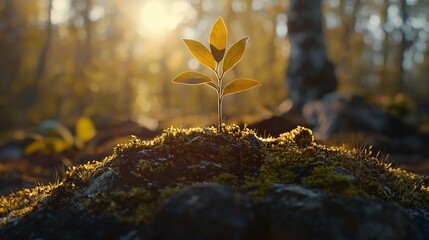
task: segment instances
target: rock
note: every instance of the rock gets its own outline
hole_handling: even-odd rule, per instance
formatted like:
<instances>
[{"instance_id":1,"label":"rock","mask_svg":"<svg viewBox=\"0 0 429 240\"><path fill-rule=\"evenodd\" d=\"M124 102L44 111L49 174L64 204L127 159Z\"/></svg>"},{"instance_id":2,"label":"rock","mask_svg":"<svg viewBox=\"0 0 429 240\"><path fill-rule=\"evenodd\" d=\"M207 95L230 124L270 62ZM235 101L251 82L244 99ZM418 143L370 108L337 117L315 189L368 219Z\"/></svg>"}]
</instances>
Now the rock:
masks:
<instances>
[{"instance_id":1,"label":"rock","mask_svg":"<svg viewBox=\"0 0 429 240\"><path fill-rule=\"evenodd\" d=\"M267 195L262 203L253 204L249 198L228 187L216 184L203 184L190 187L166 200L154 218L151 228L150 238L159 239L424 239L428 232L429 216L428 209L413 210L405 209L394 203L352 196L328 195L319 190L297 185L276 184Z\"/></svg>"},{"instance_id":2,"label":"rock","mask_svg":"<svg viewBox=\"0 0 429 240\"><path fill-rule=\"evenodd\" d=\"M421 223L418 227L416 223L405 210L396 204L377 200L371 200L360 197L327 195L311 189L296 185L284 185L280 184L275 186L271 192L264 198L264 203L268 210L269 220L270 224L268 233L271 239L425 239L422 230L419 226L427 226L429 222L427 219L421 218Z\"/></svg>"},{"instance_id":3,"label":"rock","mask_svg":"<svg viewBox=\"0 0 429 240\"><path fill-rule=\"evenodd\" d=\"M390 161L405 163L421 163L429 158L429 150L426 146L429 141L429 135L420 133L415 126L410 125L391 115L379 108L366 103L364 99L355 95L332 94L319 101L316 101L306 104L304 108L304 116L308 122L312 125L313 132L318 140L326 140L332 144L343 144L352 140L356 146L372 146L375 152L389 153Z\"/></svg>"},{"instance_id":4,"label":"rock","mask_svg":"<svg viewBox=\"0 0 429 240\"><path fill-rule=\"evenodd\" d=\"M18 146L15 146L11 144L4 144L7 146L0 146L0 158L13 159L15 159L20 158L24 156L23 148Z\"/></svg>"},{"instance_id":5,"label":"rock","mask_svg":"<svg viewBox=\"0 0 429 240\"><path fill-rule=\"evenodd\" d=\"M347 151L341 148L324 146L315 142L310 130L299 127L276 138L265 139L257 136L254 132L234 125L225 127L225 132L220 134L214 129L169 129L152 141L142 141L134 137L128 143L118 146L110 157L71 168L58 183L20 191L0 198L0 239L208 239L423 239L428 236L429 222L429 196L427 180L420 176L377 163L363 151ZM353 195L362 193L363 197L338 195L332 193ZM316 190L307 185L321 188ZM390 198L392 202L381 201ZM370 195L373 199L363 198ZM221 185L207 182L226 184ZM323 189L331 194L324 193Z\"/></svg>"},{"instance_id":6,"label":"rock","mask_svg":"<svg viewBox=\"0 0 429 240\"><path fill-rule=\"evenodd\" d=\"M129 224L119 222L114 218L103 216L90 217L80 212L76 212L64 209L43 209L45 210L35 211L19 222L19 229L12 225L0 229L0 239L6 240L23 239L43 239L47 240L62 239L66 240L79 239L97 240L108 239L120 239L129 236L130 232L134 232L141 237L140 239L145 239L144 226L133 226Z\"/></svg>"},{"instance_id":7,"label":"rock","mask_svg":"<svg viewBox=\"0 0 429 240\"><path fill-rule=\"evenodd\" d=\"M256 224L256 214L251 211L252 203L249 197L239 193L228 187L217 184L203 184L190 187L181 192L174 195L167 199L161 206L153 221L153 238L158 239L254 239L258 230Z\"/></svg>"},{"instance_id":8,"label":"rock","mask_svg":"<svg viewBox=\"0 0 429 240\"><path fill-rule=\"evenodd\" d=\"M336 93L325 96L322 100L307 103L304 107L304 116L307 122L311 124L316 135L320 139L325 139L332 136L334 134L355 131L360 131L375 132L390 135L404 135L411 134L416 132L415 128L407 125L398 119L391 116L379 108L367 104L362 98L355 95L343 95Z\"/></svg>"},{"instance_id":9,"label":"rock","mask_svg":"<svg viewBox=\"0 0 429 240\"><path fill-rule=\"evenodd\" d=\"M48 239L274 239L417 239L424 239L429 233L429 211L428 207L416 210L404 209L395 203L350 196L328 195L319 190L297 185L275 184L272 190L266 196L262 203L253 203L249 197L229 187L217 184L207 183L192 186L166 199L150 223L135 225L121 222L114 218L106 216L87 216L81 212L60 208L47 208L32 212L26 217L20 220L18 228L13 224L0 229L0 238L7 239L39 238Z\"/></svg>"},{"instance_id":10,"label":"rock","mask_svg":"<svg viewBox=\"0 0 429 240\"><path fill-rule=\"evenodd\" d=\"M87 188L85 192L86 195L90 195L94 194L98 192L106 192L110 190L114 184L112 184L117 174L115 174L113 170L109 169L102 174L96 178L94 180Z\"/></svg>"},{"instance_id":11,"label":"rock","mask_svg":"<svg viewBox=\"0 0 429 240\"><path fill-rule=\"evenodd\" d=\"M426 208L423 208L415 210L407 210L414 221L417 227L422 231L422 235L428 237L429 235L429 207L424 207Z\"/></svg>"},{"instance_id":12,"label":"rock","mask_svg":"<svg viewBox=\"0 0 429 240\"><path fill-rule=\"evenodd\" d=\"M263 145L262 141L255 136L253 135L249 135L245 137L245 141L246 139L249 143L252 150L252 151L257 152L258 152L260 148Z\"/></svg>"}]
</instances>

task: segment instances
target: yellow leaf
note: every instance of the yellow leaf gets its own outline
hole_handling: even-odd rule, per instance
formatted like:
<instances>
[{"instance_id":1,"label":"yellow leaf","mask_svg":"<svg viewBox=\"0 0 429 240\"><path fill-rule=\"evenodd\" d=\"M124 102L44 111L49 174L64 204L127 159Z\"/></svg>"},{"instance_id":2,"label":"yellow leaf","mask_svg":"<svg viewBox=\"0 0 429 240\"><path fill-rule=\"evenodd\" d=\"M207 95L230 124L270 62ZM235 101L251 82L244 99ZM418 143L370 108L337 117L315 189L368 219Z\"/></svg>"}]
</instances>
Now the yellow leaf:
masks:
<instances>
[{"instance_id":1,"label":"yellow leaf","mask_svg":"<svg viewBox=\"0 0 429 240\"><path fill-rule=\"evenodd\" d=\"M218 62L222 61L222 60L224 56L227 42L227 29L225 24L222 18L218 18L218 19L214 24L211 31L210 36L210 48L213 56L216 61Z\"/></svg>"},{"instance_id":2,"label":"yellow leaf","mask_svg":"<svg viewBox=\"0 0 429 240\"><path fill-rule=\"evenodd\" d=\"M70 145L65 141L63 139L51 137L52 138L46 138L38 140L35 141L26 146L24 150L24 154L27 155L33 154L33 153L41 151L45 151L51 153L60 153L69 148L70 148Z\"/></svg>"},{"instance_id":3,"label":"yellow leaf","mask_svg":"<svg viewBox=\"0 0 429 240\"><path fill-rule=\"evenodd\" d=\"M80 117L77 122L75 132L76 130L76 141L80 141L80 142L84 143L90 140L95 136L97 132L93 123L88 117Z\"/></svg>"},{"instance_id":4,"label":"yellow leaf","mask_svg":"<svg viewBox=\"0 0 429 240\"><path fill-rule=\"evenodd\" d=\"M61 136L68 145L72 145L73 143L73 139L74 139L72 134L67 128L63 127L58 127L60 128L55 129Z\"/></svg>"},{"instance_id":5,"label":"yellow leaf","mask_svg":"<svg viewBox=\"0 0 429 240\"><path fill-rule=\"evenodd\" d=\"M172 81L175 83L179 84L196 85L207 83L212 81L211 78L203 74L196 72L190 71L186 71L188 72L184 72L176 76Z\"/></svg>"},{"instance_id":6,"label":"yellow leaf","mask_svg":"<svg viewBox=\"0 0 429 240\"><path fill-rule=\"evenodd\" d=\"M228 51L225 57L225 59L223 63L223 72L225 72L229 70L237 64L241 59L244 53L246 46L248 38L243 38L233 45Z\"/></svg>"},{"instance_id":7,"label":"yellow leaf","mask_svg":"<svg viewBox=\"0 0 429 240\"><path fill-rule=\"evenodd\" d=\"M197 41L188 39L183 39L184 42L187 47L191 53L200 63L209 68L215 71L216 69L216 62L211 53L203 44Z\"/></svg>"},{"instance_id":8,"label":"yellow leaf","mask_svg":"<svg viewBox=\"0 0 429 240\"><path fill-rule=\"evenodd\" d=\"M48 151L58 153L60 153L70 148L72 146L70 145L62 139L56 138L52 138L50 139L46 139L48 140L46 143L46 144Z\"/></svg>"},{"instance_id":9,"label":"yellow leaf","mask_svg":"<svg viewBox=\"0 0 429 240\"><path fill-rule=\"evenodd\" d=\"M45 150L46 148L46 144L44 140L45 139L40 139L42 140L37 140L31 143L25 147L24 152L25 155L29 155L33 153L38 151Z\"/></svg>"},{"instance_id":10,"label":"yellow leaf","mask_svg":"<svg viewBox=\"0 0 429 240\"><path fill-rule=\"evenodd\" d=\"M261 85L260 84L258 81L250 79L246 79L242 78L241 79L237 79L233 80L226 85L223 92L223 96L240 92L246 91L250 89Z\"/></svg>"}]
</instances>

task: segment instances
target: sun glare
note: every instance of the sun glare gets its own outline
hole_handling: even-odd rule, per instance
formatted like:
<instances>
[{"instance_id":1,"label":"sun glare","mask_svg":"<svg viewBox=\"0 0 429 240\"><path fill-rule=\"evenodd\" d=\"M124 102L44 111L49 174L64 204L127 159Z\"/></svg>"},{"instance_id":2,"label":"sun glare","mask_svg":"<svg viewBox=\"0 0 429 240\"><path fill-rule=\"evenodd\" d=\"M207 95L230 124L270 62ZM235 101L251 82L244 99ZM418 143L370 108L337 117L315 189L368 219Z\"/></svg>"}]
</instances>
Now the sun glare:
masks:
<instances>
[{"instance_id":1,"label":"sun glare","mask_svg":"<svg viewBox=\"0 0 429 240\"><path fill-rule=\"evenodd\" d=\"M176 28L179 22L183 19L183 15L176 11L172 11L172 8L163 1L157 0L151 0L143 5L140 16L140 33L143 35L151 34L149 35L159 34L168 30L172 30Z\"/></svg>"}]
</instances>

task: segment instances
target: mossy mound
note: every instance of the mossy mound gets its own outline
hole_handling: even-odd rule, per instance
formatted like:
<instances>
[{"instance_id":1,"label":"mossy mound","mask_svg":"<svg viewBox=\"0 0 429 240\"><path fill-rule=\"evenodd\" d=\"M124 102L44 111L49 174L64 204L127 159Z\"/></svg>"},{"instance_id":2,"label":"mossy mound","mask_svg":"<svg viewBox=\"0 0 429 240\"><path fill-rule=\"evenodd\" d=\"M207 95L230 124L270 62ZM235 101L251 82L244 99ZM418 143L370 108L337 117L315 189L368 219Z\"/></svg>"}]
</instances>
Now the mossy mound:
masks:
<instances>
[{"instance_id":1,"label":"mossy mound","mask_svg":"<svg viewBox=\"0 0 429 240\"><path fill-rule=\"evenodd\" d=\"M128 143L115 147L114 154L101 161L96 161L71 168L62 181L48 186L40 186L33 189L27 189L0 198L0 208L1 226L7 226L18 222L27 215L43 211L66 209L91 217L104 217L120 222L133 225L148 223L164 199L187 186L197 183L212 182L224 184L249 195L256 201L260 201L275 183L290 183L309 186L331 194L355 195L395 202L407 208L429 207L429 188L425 183L424 177L395 168L383 160L373 156L369 150L361 149L349 150L339 147L328 147L315 143L311 130L299 127L290 132L282 134L277 138L260 138L251 130L233 125L224 127L224 132L219 132L214 128L196 128L188 129L168 128L161 136L149 141L143 141L133 137Z\"/></svg>"}]
</instances>

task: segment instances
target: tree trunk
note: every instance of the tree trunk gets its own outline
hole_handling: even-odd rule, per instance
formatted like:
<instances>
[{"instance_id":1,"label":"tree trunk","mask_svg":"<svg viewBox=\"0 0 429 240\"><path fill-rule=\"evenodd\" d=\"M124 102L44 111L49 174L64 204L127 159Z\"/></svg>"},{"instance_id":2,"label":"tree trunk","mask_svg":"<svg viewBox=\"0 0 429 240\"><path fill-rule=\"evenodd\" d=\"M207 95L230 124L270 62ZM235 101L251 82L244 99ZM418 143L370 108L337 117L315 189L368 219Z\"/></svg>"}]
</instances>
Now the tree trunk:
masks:
<instances>
[{"instance_id":1,"label":"tree trunk","mask_svg":"<svg viewBox=\"0 0 429 240\"><path fill-rule=\"evenodd\" d=\"M389 85L388 81L389 81L388 67L389 49L389 39L388 41L389 34L384 27L383 28L384 35L383 46L383 63L381 71L381 80L380 89L382 93L387 94L391 92L387 89L389 89ZM383 27L384 26L387 26L386 25L388 21L388 10L389 2L388 0L384 0L384 8L382 16L383 20Z\"/></svg>"},{"instance_id":2,"label":"tree trunk","mask_svg":"<svg viewBox=\"0 0 429 240\"><path fill-rule=\"evenodd\" d=\"M399 64L399 71L397 83L397 92L401 92L404 91L405 84L404 83L405 72L404 69L404 52L406 51L407 47L407 43L405 29L406 20L408 19L408 15L407 8L406 0L401 0L400 3L400 7L401 7L403 26L402 24L401 30L402 38L399 51L399 60L398 58Z\"/></svg>"},{"instance_id":3,"label":"tree trunk","mask_svg":"<svg viewBox=\"0 0 429 240\"><path fill-rule=\"evenodd\" d=\"M83 26L85 34L85 38L83 42L77 41L76 60L75 78L79 83L82 88L81 92L75 92L79 97L76 101L77 108L75 113L79 116L83 115L85 108L88 103L91 96L89 95L88 84L89 80L84 70L88 69L92 59L92 41L93 25L91 20L89 16L91 10L93 6L93 0L83 0L85 7L80 13L83 19Z\"/></svg>"},{"instance_id":4,"label":"tree trunk","mask_svg":"<svg viewBox=\"0 0 429 240\"><path fill-rule=\"evenodd\" d=\"M84 10L83 16L84 20L84 25L86 37L85 39L84 50L83 54L84 54L83 62L83 66L86 66L90 61L92 57L92 44L93 26L92 22L90 18L90 12L93 6L93 1L91 0L85 0L85 4L86 6Z\"/></svg>"},{"instance_id":5,"label":"tree trunk","mask_svg":"<svg viewBox=\"0 0 429 240\"><path fill-rule=\"evenodd\" d=\"M133 102L135 98L136 94L135 85L133 84L134 72L133 68L134 56L135 48L137 41L137 35L134 35L133 38L129 44L128 48L127 59L125 62L125 67L124 65L125 70L124 83L124 90L127 94L124 95L123 105L124 113L127 114L127 118L131 118Z\"/></svg>"},{"instance_id":6,"label":"tree trunk","mask_svg":"<svg viewBox=\"0 0 429 240\"><path fill-rule=\"evenodd\" d=\"M292 110L296 112L301 112L304 105L308 102L322 98L326 94L335 91L337 86L337 82L333 65L327 58L327 54L323 34L321 8L321 0L301 1L303 0L291 0L287 23L289 31L289 38L291 45L291 52L287 74L287 82L289 89L289 97L293 102L293 106Z\"/></svg>"},{"instance_id":7,"label":"tree trunk","mask_svg":"<svg viewBox=\"0 0 429 240\"><path fill-rule=\"evenodd\" d=\"M6 33L6 38L5 42L6 48L6 53L1 53L9 57L8 61L6 65L7 67L5 81L6 79L6 87L9 93L12 86L18 79L19 70L21 65L23 51L21 42L22 40L23 25L21 25L18 14L16 13L15 6L13 0L6 0L4 4L5 4L5 11Z\"/></svg>"},{"instance_id":8,"label":"tree trunk","mask_svg":"<svg viewBox=\"0 0 429 240\"><path fill-rule=\"evenodd\" d=\"M53 0L49 0L48 5L48 18L46 24L46 40L42 48L40 53L39 58L36 69L35 68L34 83L33 81L34 86L39 87L39 85L44 73L47 60L49 52L52 39L52 27L51 16Z\"/></svg>"}]
</instances>

